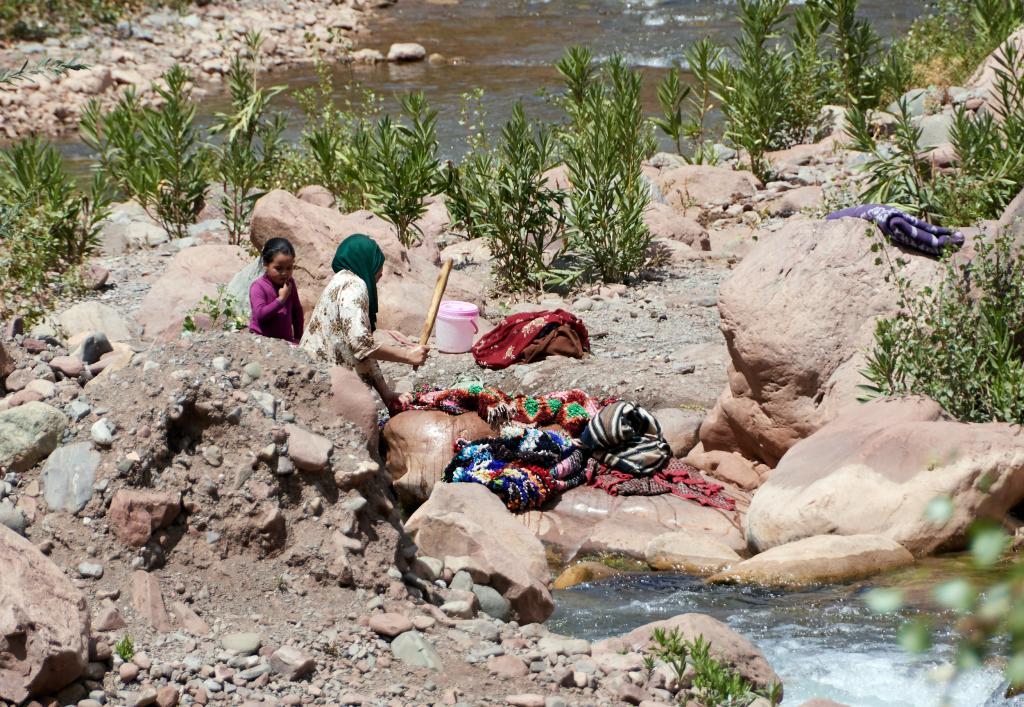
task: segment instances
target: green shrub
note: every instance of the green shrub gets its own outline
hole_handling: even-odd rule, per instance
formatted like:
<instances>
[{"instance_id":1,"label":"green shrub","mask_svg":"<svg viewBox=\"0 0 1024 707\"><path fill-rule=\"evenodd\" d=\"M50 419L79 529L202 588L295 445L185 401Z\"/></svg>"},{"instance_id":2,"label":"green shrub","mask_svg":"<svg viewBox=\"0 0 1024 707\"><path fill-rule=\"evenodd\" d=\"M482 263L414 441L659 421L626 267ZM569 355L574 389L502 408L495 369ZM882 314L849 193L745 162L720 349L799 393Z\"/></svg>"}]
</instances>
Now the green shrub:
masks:
<instances>
[{"instance_id":1,"label":"green shrub","mask_svg":"<svg viewBox=\"0 0 1024 707\"><path fill-rule=\"evenodd\" d=\"M86 65L49 58L30 66L27 60L18 69L0 69L0 90L6 90L4 86L13 86L20 82L32 82L35 76L45 75L57 78L69 72L88 68Z\"/></svg>"},{"instance_id":2,"label":"green shrub","mask_svg":"<svg viewBox=\"0 0 1024 707\"><path fill-rule=\"evenodd\" d=\"M852 141L851 148L869 155L863 170L867 175L861 193L863 201L889 204L924 217L937 216L932 191L932 175L930 163L917 147L923 131L913 120L906 99L900 99L890 145L881 142L876 136L867 111L854 107L847 114L847 131Z\"/></svg>"},{"instance_id":3,"label":"green shrub","mask_svg":"<svg viewBox=\"0 0 1024 707\"><path fill-rule=\"evenodd\" d=\"M671 138L678 153L690 164L704 164L717 162L717 154L711 141L707 139L706 119L713 108L713 77L722 60L722 50L709 39L705 38L685 51L685 60L696 80L694 87L681 82L681 71L679 67L672 68L658 87L658 98L663 114L652 121L655 126ZM688 156L683 149L684 139L693 145L692 154Z\"/></svg>"},{"instance_id":4,"label":"green shrub","mask_svg":"<svg viewBox=\"0 0 1024 707\"><path fill-rule=\"evenodd\" d=\"M127 634L114 644L114 652L125 662L130 662L134 657L135 653L135 649L133 641Z\"/></svg>"},{"instance_id":5,"label":"green shrub","mask_svg":"<svg viewBox=\"0 0 1024 707\"><path fill-rule=\"evenodd\" d=\"M1008 42L1000 56L996 71L996 99L991 113L971 114L961 107L956 114L949 138L961 161L957 173L935 172L927 156L918 149L922 131L911 116L905 98L899 100L893 134L887 144L876 137L867 112L855 107L848 112L848 129L854 149L869 154L865 169L867 176L861 195L865 201L891 204L925 217L956 225L969 225L984 219L996 218L1024 185L1024 154L1019 147L1024 142L1024 56Z\"/></svg>"},{"instance_id":6,"label":"green shrub","mask_svg":"<svg viewBox=\"0 0 1024 707\"><path fill-rule=\"evenodd\" d=\"M711 644L701 635L694 641L684 640L677 628L672 630L655 629L652 634L651 657L662 661L671 668L680 684L686 687L677 695L681 704L691 701L710 707L747 707L759 697L750 683L736 671L727 666L711 655ZM773 707L781 703L782 693L781 685L775 685L764 695Z\"/></svg>"},{"instance_id":7,"label":"green shrub","mask_svg":"<svg viewBox=\"0 0 1024 707\"><path fill-rule=\"evenodd\" d=\"M180 65L175 65L163 75L164 85L157 85L155 90L162 103L159 108L147 110L141 128L147 147L147 167L157 178L156 192L144 206L152 210L157 221L175 238L185 237L189 226L201 207L208 182L204 175L203 152L198 133L194 126L196 107L191 98L190 77Z\"/></svg>"},{"instance_id":8,"label":"green shrub","mask_svg":"<svg viewBox=\"0 0 1024 707\"><path fill-rule=\"evenodd\" d=\"M44 312L56 294L74 283L78 265L95 252L98 246L101 222L109 212L110 195L106 183L100 175L95 175L88 189L81 191L66 172L62 158L56 148L35 136L19 142L0 152L0 281L13 284L6 288L0 304L0 314L22 313L32 320Z\"/></svg>"},{"instance_id":9,"label":"green shrub","mask_svg":"<svg viewBox=\"0 0 1024 707\"><path fill-rule=\"evenodd\" d=\"M856 17L860 0L821 0L821 6L831 29L829 35L834 52L832 60L837 87L836 94L845 105L866 108L876 105L879 97L876 74L874 68L874 59L879 53L881 39L871 26L868 20Z\"/></svg>"},{"instance_id":10,"label":"green shrub","mask_svg":"<svg viewBox=\"0 0 1024 707\"><path fill-rule=\"evenodd\" d=\"M487 240L493 259L492 268L499 287L506 292L541 290L558 277L553 271L553 263L563 252L565 193L548 187L543 173L552 166L554 144L550 132L543 127L536 128L527 122L521 104L516 103L511 120L504 126L497 155L493 158L489 155L470 157L468 161L469 180L462 177L464 168L448 167L448 205L453 224Z\"/></svg>"},{"instance_id":11,"label":"green shrub","mask_svg":"<svg viewBox=\"0 0 1024 707\"><path fill-rule=\"evenodd\" d=\"M112 179L124 194L138 201L157 222L173 237L184 237L202 205L208 182L205 175L206 150L194 125L196 107L191 97L190 77L180 65L175 65L162 76L163 83L153 86L161 103L158 108L143 107L134 91L128 91L111 111L104 114L95 100L86 107L80 123L82 140L96 152L98 168Z\"/></svg>"},{"instance_id":12,"label":"green shrub","mask_svg":"<svg viewBox=\"0 0 1024 707\"><path fill-rule=\"evenodd\" d=\"M63 0L57 3L50 0L4 0L0 5L0 36L18 40L40 41L50 36L56 36L62 32L77 31L99 23L111 24L126 16L137 12L148 3L135 0Z\"/></svg>"},{"instance_id":13,"label":"green shrub","mask_svg":"<svg viewBox=\"0 0 1024 707\"><path fill-rule=\"evenodd\" d=\"M358 94L361 98L356 102L347 100L339 105L329 66L321 61L315 66L319 79L316 86L297 91L295 95L304 115L305 124L298 147L284 149L271 180L273 186L295 191L309 184L317 184L329 190L335 197L341 209L348 212L368 207L366 191L366 171L368 143L367 120L379 111L379 101L371 91L360 91L352 85L343 94Z\"/></svg>"},{"instance_id":14,"label":"green shrub","mask_svg":"<svg viewBox=\"0 0 1024 707\"><path fill-rule=\"evenodd\" d=\"M748 154L752 173L763 179L769 175L769 165L763 156L767 151L787 147L786 103L784 91L780 89L787 84L789 75L786 54L776 43L788 0L739 0L739 19L742 30L734 45L735 61L724 62L716 73L717 94L725 120L725 136Z\"/></svg>"},{"instance_id":15,"label":"green shrub","mask_svg":"<svg viewBox=\"0 0 1024 707\"><path fill-rule=\"evenodd\" d=\"M216 299L205 294L198 304L187 312L183 322L183 332L195 332L203 328L201 317L209 318L210 325L213 329L227 331L241 331L247 328L249 321L243 314L241 304L231 294L227 293L224 284L217 287L217 294Z\"/></svg>"},{"instance_id":16,"label":"green shrub","mask_svg":"<svg viewBox=\"0 0 1024 707\"><path fill-rule=\"evenodd\" d=\"M438 143L436 128L437 112L430 109L422 92L416 92L401 97L403 115L409 125L393 121L390 116L382 117L370 131L364 131L360 149L365 155L365 181L368 199L373 211L394 225L400 242L408 248L418 241L415 223L426 211L425 199L441 190L440 165L437 157Z\"/></svg>"},{"instance_id":17,"label":"green shrub","mask_svg":"<svg viewBox=\"0 0 1024 707\"><path fill-rule=\"evenodd\" d=\"M899 291L898 314L877 322L874 340L863 374L870 384L864 386L868 396L928 395L961 422L997 421L1024 424L1024 260L1010 233L1001 233L992 238L975 240L976 256L967 266L947 259L942 280L934 286L915 289L900 273L901 260L893 259L881 239L871 247L879 253L878 264L886 266Z\"/></svg>"},{"instance_id":18,"label":"green shrub","mask_svg":"<svg viewBox=\"0 0 1024 707\"><path fill-rule=\"evenodd\" d=\"M281 136L286 126L286 120L282 114L267 115L269 102L285 88L281 86L265 89L257 87L255 75L255 58L247 59L236 53L228 72L227 79L232 99L232 114L218 114L218 120L211 128L211 135L225 134L224 142L214 150L215 173L224 193L221 199L230 243L238 245L247 231L256 200L264 193L283 151ZM258 53L261 37L251 34L246 36L250 54L253 58Z\"/></svg>"},{"instance_id":19,"label":"green shrub","mask_svg":"<svg viewBox=\"0 0 1024 707\"><path fill-rule=\"evenodd\" d=\"M571 247L583 260L582 274L606 282L621 282L634 275L643 267L652 238L643 217L650 200L650 191L642 175L641 163L655 151L655 142L649 123L643 118L640 101L641 76L627 67L621 57L616 55L601 70L594 64L589 50L573 47L557 65L568 91L563 101L570 123L561 134L562 151L572 187L569 193L567 221Z\"/></svg>"}]
</instances>

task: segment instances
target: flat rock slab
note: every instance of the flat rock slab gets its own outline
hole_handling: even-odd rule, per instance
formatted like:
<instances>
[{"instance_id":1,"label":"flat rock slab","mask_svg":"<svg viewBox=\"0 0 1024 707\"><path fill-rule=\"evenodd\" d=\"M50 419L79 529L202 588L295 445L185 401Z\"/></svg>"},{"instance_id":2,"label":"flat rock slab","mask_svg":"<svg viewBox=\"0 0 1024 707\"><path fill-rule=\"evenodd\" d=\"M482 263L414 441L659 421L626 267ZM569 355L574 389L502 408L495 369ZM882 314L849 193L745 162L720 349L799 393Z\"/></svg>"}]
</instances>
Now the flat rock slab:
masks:
<instances>
[{"instance_id":1,"label":"flat rock slab","mask_svg":"<svg viewBox=\"0 0 1024 707\"><path fill-rule=\"evenodd\" d=\"M731 547L716 539L703 534L686 531L676 531L657 536L649 542L645 551L645 559L652 568L658 570L667 570L700 575L712 574L740 562L742 558Z\"/></svg>"},{"instance_id":2,"label":"flat rock slab","mask_svg":"<svg viewBox=\"0 0 1024 707\"><path fill-rule=\"evenodd\" d=\"M241 655L251 655L256 653L262 645L262 638L259 633L251 632L240 632L225 635L221 640L221 644L224 649L236 652Z\"/></svg>"},{"instance_id":3,"label":"flat rock slab","mask_svg":"<svg viewBox=\"0 0 1024 707\"><path fill-rule=\"evenodd\" d=\"M403 614L393 613L383 613L381 614L374 614L369 621L369 628L379 635L388 638L393 638L409 631L413 629L413 624L411 620Z\"/></svg>"},{"instance_id":4,"label":"flat rock slab","mask_svg":"<svg viewBox=\"0 0 1024 707\"><path fill-rule=\"evenodd\" d=\"M738 512L725 512L668 494L656 496L612 496L600 489L581 487L566 492L548 509L514 516L544 542L562 551L567 560L592 552L605 552L624 555L644 560L649 542L663 533L684 530L713 538L736 551L743 551L747 546L742 531L742 514Z\"/></svg>"},{"instance_id":5,"label":"flat rock slab","mask_svg":"<svg viewBox=\"0 0 1024 707\"><path fill-rule=\"evenodd\" d=\"M939 551L965 548L970 527L978 519L1003 520L1004 514L1024 499L1024 432L1018 427L1002 423L968 424L950 420L938 404L926 398L906 398L851 406L832 422L792 448L753 497L746 519L746 531L751 547L761 551L819 535L882 535L900 544L918 558ZM949 519L933 519L927 512L930 502L941 495L951 499L954 511Z\"/></svg>"},{"instance_id":6,"label":"flat rock slab","mask_svg":"<svg viewBox=\"0 0 1024 707\"><path fill-rule=\"evenodd\" d=\"M440 670L442 666L440 657L436 651L423 634L414 630L402 634L395 638L391 645L392 652L396 658L409 665L417 667L422 667L432 670Z\"/></svg>"},{"instance_id":7,"label":"flat rock slab","mask_svg":"<svg viewBox=\"0 0 1024 707\"><path fill-rule=\"evenodd\" d=\"M754 557L734 565L729 569L710 578L712 583L738 583L795 588L819 584L838 583L860 579L914 564L914 557L908 550L891 539L876 535L861 535L845 536L823 535L808 538L772 548Z\"/></svg>"},{"instance_id":8,"label":"flat rock slab","mask_svg":"<svg viewBox=\"0 0 1024 707\"><path fill-rule=\"evenodd\" d=\"M55 511L59 510L74 513L81 511L92 497L96 474L101 458L88 442L79 442L58 448L49 456L43 470L44 496L48 507Z\"/></svg>"}]
</instances>

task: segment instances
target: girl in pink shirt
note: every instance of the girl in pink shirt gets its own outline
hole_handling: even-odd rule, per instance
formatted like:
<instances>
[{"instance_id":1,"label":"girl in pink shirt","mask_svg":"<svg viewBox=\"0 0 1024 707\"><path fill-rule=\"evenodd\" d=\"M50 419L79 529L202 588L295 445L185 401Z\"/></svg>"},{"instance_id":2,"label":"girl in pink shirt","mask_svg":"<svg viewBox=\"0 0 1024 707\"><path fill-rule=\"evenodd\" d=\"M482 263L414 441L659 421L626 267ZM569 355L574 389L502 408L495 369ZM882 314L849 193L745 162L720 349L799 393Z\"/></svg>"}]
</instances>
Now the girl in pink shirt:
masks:
<instances>
[{"instance_id":1,"label":"girl in pink shirt","mask_svg":"<svg viewBox=\"0 0 1024 707\"><path fill-rule=\"evenodd\" d=\"M250 330L259 335L286 340L295 345L303 338L304 316L293 275L295 260L295 252L291 243L285 238L272 238L265 243L261 256L266 272L250 286L250 299L252 314L249 326Z\"/></svg>"}]
</instances>

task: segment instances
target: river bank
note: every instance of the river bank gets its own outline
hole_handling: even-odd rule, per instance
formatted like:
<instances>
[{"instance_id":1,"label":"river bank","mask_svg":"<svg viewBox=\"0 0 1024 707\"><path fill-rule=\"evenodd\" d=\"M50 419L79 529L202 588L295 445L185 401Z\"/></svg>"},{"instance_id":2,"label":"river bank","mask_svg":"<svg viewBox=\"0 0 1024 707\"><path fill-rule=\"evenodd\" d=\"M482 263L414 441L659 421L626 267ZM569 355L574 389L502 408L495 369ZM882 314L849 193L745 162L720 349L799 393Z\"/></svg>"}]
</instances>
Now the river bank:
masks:
<instances>
[{"instance_id":1,"label":"river bank","mask_svg":"<svg viewBox=\"0 0 1024 707\"><path fill-rule=\"evenodd\" d=\"M305 0L296 2L243 0L191 6L181 12L167 8L145 10L139 15L112 24L100 23L72 34L36 42L0 42L0 65L12 68L50 58L78 62L90 67L59 78L40 76L0 93L0 106L3 110L2 138L12 139L33 133L56 136L77 134L79 117L87 102L95 98L108 108L129 88L139 93L145 103L153 99L151 84L177 62L195 78L194 95L201 100L204 96L224 94L223 82L233 57L250 49L248 37L261 36L258 68L272 76L299 66L310 66L319 59L330 64L360 60L360 54L353 55L353 48L365 42L373 13L391 3L348 0L339 3ZM386 60L383 55L372 54L362 60Z\"/></svg>"}]
</instances>

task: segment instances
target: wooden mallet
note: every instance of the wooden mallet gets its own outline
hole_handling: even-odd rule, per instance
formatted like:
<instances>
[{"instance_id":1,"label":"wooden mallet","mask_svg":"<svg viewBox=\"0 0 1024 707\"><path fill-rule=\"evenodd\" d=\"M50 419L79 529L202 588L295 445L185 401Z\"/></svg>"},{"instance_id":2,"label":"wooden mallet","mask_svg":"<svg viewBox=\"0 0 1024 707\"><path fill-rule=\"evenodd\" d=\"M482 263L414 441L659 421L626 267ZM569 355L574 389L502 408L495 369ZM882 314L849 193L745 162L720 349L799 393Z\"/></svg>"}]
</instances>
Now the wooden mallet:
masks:
<instances>
[{"instance_id":1,"label":"wooden mallet","mask_svg":"<svg viewBox=\"0 0 1024 707\"><path fill-rule=\"evenodd\" d=\"M438 313L453 265L452 259L446 259L443 263L439 274L436 283L432 301L420 338L419 345L424 348L428 343L431 333L435 324ZM416 366L414 370L419 369Z\"/></svg>"}]
</instances>

